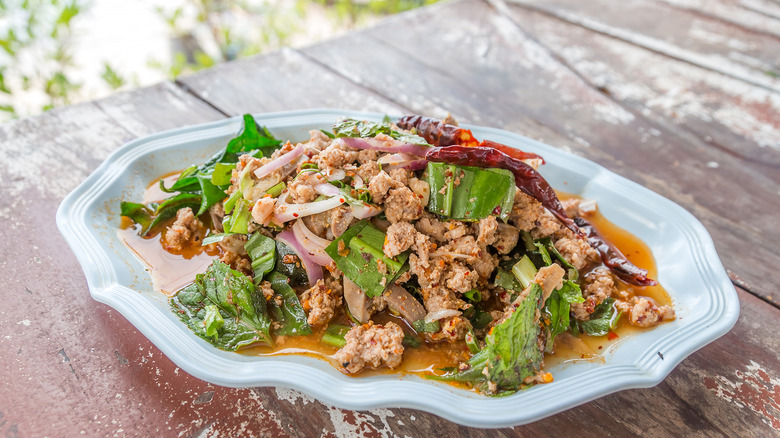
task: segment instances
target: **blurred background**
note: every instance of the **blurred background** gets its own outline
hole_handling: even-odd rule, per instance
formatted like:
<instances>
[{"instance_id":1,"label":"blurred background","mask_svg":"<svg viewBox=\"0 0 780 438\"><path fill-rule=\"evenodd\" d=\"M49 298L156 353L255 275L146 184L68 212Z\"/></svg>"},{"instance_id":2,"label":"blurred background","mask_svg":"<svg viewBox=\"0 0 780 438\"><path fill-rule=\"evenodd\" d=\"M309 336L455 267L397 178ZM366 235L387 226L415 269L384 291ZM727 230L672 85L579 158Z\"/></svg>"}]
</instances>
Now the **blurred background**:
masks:
<instances>
[{"instance_id":1,"label":"blurred background","mask_svg":"<svg viewBox=\"0 0 780 438\"><path fill-rule=\"evenodd\" d=\"M113 92L148 85L220 63L288 46L303 46L370 24L383 17L433 3L437 0L108 0L0 0L0 122L33 115L57 106L103 97Z\"/></svg>"}]
</instances>

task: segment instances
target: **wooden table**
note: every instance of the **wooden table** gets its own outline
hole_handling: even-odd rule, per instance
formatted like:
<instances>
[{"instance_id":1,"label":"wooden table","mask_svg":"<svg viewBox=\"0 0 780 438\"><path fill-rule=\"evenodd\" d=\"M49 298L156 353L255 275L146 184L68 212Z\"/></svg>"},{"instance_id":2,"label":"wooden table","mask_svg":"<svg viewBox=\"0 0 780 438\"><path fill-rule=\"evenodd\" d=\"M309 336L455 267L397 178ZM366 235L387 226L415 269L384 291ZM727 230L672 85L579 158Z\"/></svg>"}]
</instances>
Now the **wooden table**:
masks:
<instances>
[{"instance_id":1,"label":"wooden table","mask_svg":"<svg viewBox=\"0 0 780 438\"><path fill-rule=\"evenodd\" d=\"M771 0L623 0L488 1L462 0L443 3L388 18L375 27L299 50L287 49L95 102L69 106L0 127L0 233L2 246L0 366L0 433L6 436L150 435L155 436L452 436L632 435L641 433L654 436L771 436L780 431L780 279L780 78L780 4ZM326 107L445 116L448 111L461 121L509 129L586 157L681 204L705 224L738 291L742 314L733 331L684 360L658 387L620 392L530 425L494 431L465 428L426 413L405 409L380 409L358 413L324 405L295 391L271 388L229 389L205 383L182 372L119 314L91 299L80 267L54 225L57 204L111 152L129 140L163 130L242 114L313 107Z\"/></svg>"}]
</instances>

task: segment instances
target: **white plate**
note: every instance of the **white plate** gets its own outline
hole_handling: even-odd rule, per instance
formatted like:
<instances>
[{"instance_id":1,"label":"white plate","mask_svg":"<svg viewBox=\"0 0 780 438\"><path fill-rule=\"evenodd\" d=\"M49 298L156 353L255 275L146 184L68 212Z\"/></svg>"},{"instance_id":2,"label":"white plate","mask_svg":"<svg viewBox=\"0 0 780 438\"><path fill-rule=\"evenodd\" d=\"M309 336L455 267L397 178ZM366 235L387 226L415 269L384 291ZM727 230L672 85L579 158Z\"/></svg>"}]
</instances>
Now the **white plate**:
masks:
<instances>
[{"instance_id":1,"label":"white plate","mask_svg":"<svg viewBox=\"0 0 780 438\"><path fill-rule=\"evenodd\" d=\"M326 361L306 356L252 357L218 350L193 334L170 310L165 297L154 291L149 274L117 237L120 200L139 200L147 184L162 175L203 160L221 148L241 128L242 120L237 117L216 122L168 131L132 141L115 152L61 203L57 213L57 225L81 263L93 298L118 310L178 366L196 377L215 384L232 387L277 386L297 389L322 401L346 409L362 410L383 407L405 407L427 411L464 425L479 427L504 427L531 422L619 390L657 385L688 355L726 333L738 319L739 307L736 292L719 260L710 237L700 222L678 205L594 163L524 137L498 129L468 126L477 138L489 139L541 154L548 163L540 170L553 186L598 201L600 209L609 220L639 237L650 247L658 265L659 281L671 295L678 318L674 321L620 340L603 353L605 363L580 362L552 367L555 382L537 386L507 397L491 398L418 377L386 375L354 378L345 376ZM320 109L255 115L259 124L267 126L278 139L306 140L310 129L329 128L340 115L381 121L382 114Z\"/></svg>"}]
</instances>

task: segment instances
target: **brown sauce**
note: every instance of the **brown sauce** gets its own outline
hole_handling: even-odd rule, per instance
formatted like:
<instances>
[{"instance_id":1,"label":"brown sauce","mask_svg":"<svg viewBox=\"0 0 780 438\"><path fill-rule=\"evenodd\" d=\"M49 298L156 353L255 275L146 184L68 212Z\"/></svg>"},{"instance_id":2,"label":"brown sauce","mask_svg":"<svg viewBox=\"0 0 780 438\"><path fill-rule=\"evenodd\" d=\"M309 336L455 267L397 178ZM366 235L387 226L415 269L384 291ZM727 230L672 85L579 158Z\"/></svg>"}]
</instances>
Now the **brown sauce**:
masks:
<instances>
[{"instance_id":1,"label":"brown sauce","mask_svg":"<svg viewBox=\"0 0 780 438\"><path fill-rule=\"evenodd\" d=\"M139 236L131 221L124 217L118 234L121 240L144 264L149 272L156 290L168 296L192 282L196 274L202 273L219 253L215 246L190 248L180 253L172 253L166 250L164 243L166 223L158 232L147 238ZM438 369L457 366L459 362L468 360L470 354L464 342L430 344L423 342L419 348L405 348L403 364L393 370L382 369L362 371L359 376L393 373L429 375ZM643 329L631 326L623 316L614 332L608 336L594 337L583 335L579 338L561 335L556 338L555 352L545 356L546 366L583 360L598 361L604 359L600 354L611 344ZM657 278L657 269L650 248L635 236L611 223L598 210L587 218L603 237L614 245L635 265L648 270L648 277ZM310 336L279 337L273 347L261 346L242 349L241 354L261 356L275 356L291 354L302 354L327 360L338 366L331 357L338 349L319 342L325 327L314 329ZM662 286L640 287L617 281L618 290L629 292L633 296L643 296L651 298L659 305L671 305L671 299ZM408 333L413 333L412 328L401 318L384 311L371 317L375 323L395 322ZM143 197L143 203L158 201L171 195L159 190L159 179L147 188ZM332 323L353 325L341 310L334 318ZM179 174L175 173L164 177L167 186L171 185ZM575 196L559 192L561 200ZM453 383L457 386L469 389L467 384Z\"/></svg>"}]
</instances>

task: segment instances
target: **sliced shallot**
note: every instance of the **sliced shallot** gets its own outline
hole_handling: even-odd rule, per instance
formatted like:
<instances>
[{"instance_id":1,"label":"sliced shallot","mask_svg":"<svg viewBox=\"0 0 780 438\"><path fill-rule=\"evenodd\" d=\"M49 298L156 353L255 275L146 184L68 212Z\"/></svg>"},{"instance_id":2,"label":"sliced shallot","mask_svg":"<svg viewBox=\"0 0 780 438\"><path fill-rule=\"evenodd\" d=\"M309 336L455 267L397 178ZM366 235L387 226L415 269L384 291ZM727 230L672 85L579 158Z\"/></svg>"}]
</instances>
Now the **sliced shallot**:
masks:
<instances>
[{"instance_id":1,"label":"sliced shallot","mask_svg":"<svg viewBox=\"0 0 780 438\"><path fill-rule=\"evenodd\" d=\"M293 232L289 230L285 230L276 235L276 240L283 243L292 249L300 259L307 273L308 280L310 285L314 285L319 280L324 278L322 268L319 264L317 264L297 240Z\"/></svg>"},{"instance_id":2,"label":"sliced shallot","mask_svg":"<svg viewBox=\"0 0 780 438\"><path fill-rule=\"evenodd\" d=\"M405 143L395 140L384 140L373 138L357 138L345 137L340 139L348 146L355 149L364 149L395 153L404 153L419 156L425 156L430 147L422 145L418 145Z\"/></svg>"},{"instance_id":3,"label":"sliced shallot","mask_svg":"<svg viewBox=\"0 0 780 438\"><path fill-rule=\"evenodd\" d=\"M270 161L254 171L257 178L262 178L283 167L302 155L304 150L302 143L288 152Z\"/></svg>"},{"instance_id":4,"label":"sliced shallot","mask_svg":"<svg viewBox=\"0 0 780 438\"><path fill-rule=\"evenodd\" d=\"M292 226L292 230L297 240L315 263L324 266L329 264L332 260L325 251L325 247L332 242L318 236L308 229L302 219L298 219Z\"/></svg>"},{"instance_id":5,"label":"sliced shallot","mask_svg":"<svg viewBox=\"0 0 780 438\"><path fill-rule=\"evenodd\" d=\"M457 316L461 314L460 310L452 309L442 309L440 310L434 311L427 314L424 319L425 323L430 323L434 321L442 319L453 316Z\"/></svg>"},{"instance_id":6,"label":"sliced shallot","mask_svg":"<svg viewBox=\"0 0 780 438\"><path fill-rule=\"evenodd\" d=\"M275 217L278 223L282 223L291 220L327 211L336 207L346 202L346 198L339 196L335 196L324 200L301 204L290 204L284 203L276 207L275 213Z\"/></svg>"}]
</instances>

